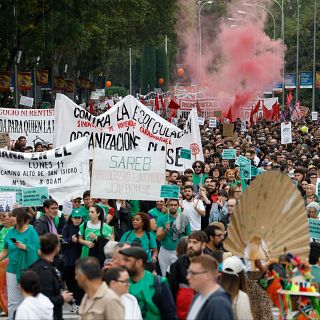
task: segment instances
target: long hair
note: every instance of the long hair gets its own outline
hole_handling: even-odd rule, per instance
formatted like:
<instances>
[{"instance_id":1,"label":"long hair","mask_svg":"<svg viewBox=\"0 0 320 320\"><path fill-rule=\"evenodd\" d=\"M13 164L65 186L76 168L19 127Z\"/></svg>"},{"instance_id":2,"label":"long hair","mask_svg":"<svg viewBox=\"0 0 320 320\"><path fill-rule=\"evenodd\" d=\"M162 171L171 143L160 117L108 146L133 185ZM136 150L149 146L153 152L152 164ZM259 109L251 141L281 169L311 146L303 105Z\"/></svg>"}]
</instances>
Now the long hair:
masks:
<instances>
[{"instance_id":1,"label":"long hair","mask_svg":"<svg viewBox=\"0 0 320 320\"><path fill-rule=\"evenodd\" d=\"M232 303L233 303L239 292L239 290L244 291L242 292L247 292L247 284L245 276L243 269L238 275L238 276L225 273L222 273L220 279L220 284L226 292L230 294Z\"/></svg>"},{"instance_id":2,"label":"long hair","mask_svg":"<svg viewBox=\"0 0 320 320\"><path fill-rule=\"evenodd\" d=\"M31 219L31 217L29 213L23 208L16 208L12 210L12 215L16 217L17 221L16 225L16 229L20 230L23 226L24 225L28 223Z\"/></svg>"},{"instance_id":3,"label":"long hair","mask_svg":"<svg viewBox=\"0 0 320 320\"><path fill-rule=\"evenodd\" d=\"M96 205L90 205L89 208L93 207L99 215L98 218L101 223L100 228L100 233L102 237L102 232L104 221L104 212L103 208L100 207Z\"/></svg>"}]
</instances>

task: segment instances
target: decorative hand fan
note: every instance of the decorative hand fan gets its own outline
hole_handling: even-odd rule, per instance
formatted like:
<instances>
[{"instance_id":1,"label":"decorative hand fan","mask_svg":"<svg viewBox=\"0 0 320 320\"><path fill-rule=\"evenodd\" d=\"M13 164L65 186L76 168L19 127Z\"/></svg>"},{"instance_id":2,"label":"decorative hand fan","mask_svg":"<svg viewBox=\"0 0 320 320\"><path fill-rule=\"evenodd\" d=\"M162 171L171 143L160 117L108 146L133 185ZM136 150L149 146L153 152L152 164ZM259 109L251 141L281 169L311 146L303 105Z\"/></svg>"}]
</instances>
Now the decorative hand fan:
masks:
<instances>
[{"instance_id":1,"label":"decorative hand fan","mask_svg":"<svg viewBox=\"0 0 320 320\"><path fill-rule=\"evenodd\" d=\"M304 202L299 191L289 178L284 174L274 171L270 171L258 176L250 185L240 199L240 203L237 205L235 213L228 228L228 236L224 243L226 249L236 255L243 257L246 251L246 256L250 259L265 259L269 257L276 259L283 253L291 253L303 258L307 258L309 253L309 227L305 210Z\"/></svg>"}]
</instances>

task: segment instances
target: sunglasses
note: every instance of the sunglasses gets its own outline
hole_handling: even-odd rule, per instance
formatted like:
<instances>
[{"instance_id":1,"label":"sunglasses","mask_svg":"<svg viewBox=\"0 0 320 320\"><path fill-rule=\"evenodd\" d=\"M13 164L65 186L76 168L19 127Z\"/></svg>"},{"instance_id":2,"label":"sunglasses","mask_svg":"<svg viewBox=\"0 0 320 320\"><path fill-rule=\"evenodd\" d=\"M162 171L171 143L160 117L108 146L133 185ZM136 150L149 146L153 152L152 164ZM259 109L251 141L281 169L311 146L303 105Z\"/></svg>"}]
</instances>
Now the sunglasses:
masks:
<instances>
[{"instance_id":1,"label":"sunglasses","mask_svg":"<svg viewBox=\"0 0 320 320\"><path fill-rule=\"evenodd\" d=\"M195 168L203 168L200 166L195 166Z\"/></svg>"},{"instance_id":2,"label":"sunglasses","mask_svg":"<svg viewBox=\"0 0 320 320\"><path fill-rule=\"evenodd\" d=\"M77 203L81 203L81 200L73 200L73 202Z\"/></svg>"}]
</instances>

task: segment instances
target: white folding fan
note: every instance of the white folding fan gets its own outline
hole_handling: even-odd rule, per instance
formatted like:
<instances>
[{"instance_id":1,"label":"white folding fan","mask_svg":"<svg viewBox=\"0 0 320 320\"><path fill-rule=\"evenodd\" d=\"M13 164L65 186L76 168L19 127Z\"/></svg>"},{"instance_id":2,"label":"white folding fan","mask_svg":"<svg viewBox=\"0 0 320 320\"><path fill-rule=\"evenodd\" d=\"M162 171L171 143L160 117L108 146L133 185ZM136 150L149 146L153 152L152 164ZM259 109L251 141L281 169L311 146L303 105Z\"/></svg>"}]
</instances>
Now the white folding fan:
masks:
<instances>
[{"instance_id":1,"label":"white folding fan","mask_svg":"<svg viewBox=\"0 0 320 320\"><path fill-rule=\"evenodd\" d=\"M235 255L244 256L245 251L249 243L254 243L260 239L266 248L262 251L268 251L270 258L277 259L282 253L291 253L303 258L307 258L309 253L309 227L303 199L297 188L286 174L275 171L269 171L258 176L249 186L240 199L240 203L237 205L235 213L232 217L230 225L228 228L228 236L224 243L225 248L230 251Z\"/></svg>"}]
</instances>

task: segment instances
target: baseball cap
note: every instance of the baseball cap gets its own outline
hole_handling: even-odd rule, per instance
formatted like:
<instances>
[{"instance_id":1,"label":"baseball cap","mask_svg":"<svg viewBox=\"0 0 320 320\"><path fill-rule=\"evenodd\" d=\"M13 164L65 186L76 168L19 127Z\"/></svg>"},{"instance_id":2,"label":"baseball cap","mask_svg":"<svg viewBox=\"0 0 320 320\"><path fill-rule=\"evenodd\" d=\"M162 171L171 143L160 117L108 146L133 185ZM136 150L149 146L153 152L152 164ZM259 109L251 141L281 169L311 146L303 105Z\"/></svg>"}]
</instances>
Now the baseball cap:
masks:
<instances>
[{"instance_id":1,"label":"baseball cap","mask_svg":"<svg viewBox=\"0 0 320 320\"><path fill-rule=\"evenodd\" d=\"M81 212L77 209L73 209L71 215L71 217L75 218L79 217L77 218L82 218L83 216Z\"/></svg>"},{"instance_id":2,"label":"baseball cap","mask_svg":"<svg viewBox=\"0 0 320 320\"><path fill-rule=\"evenodd\" d=\"M71 200L80 199L82 199L82 195L78 194L80 193L76 193L71 196Z\"/></svg>"},{"instance_id":3,"label":"baseball cap","mask_svg":"<svg viewBox=\"0 0 320 320\"><path fill-rule=\"evenodd\" d=\"M132 257L136 259L142 259L144 263L146 263L148 257L146 252L140 247L131 247L129 248L123 249L119 251L119 253L125 255L123 256Z\"/></svg>"},{"instance_id":4,"label":"baseball cap","mask_svg":"<svg viewBox=\"0 0 320 320\"><path fill-rule=\"evenodd\" d=\"M223 261L222 272L224 273L238 276L239 273L244 270L245 267L239 257L233 256L231 257L229 257Z\"/></svg>"}]
</instances>

